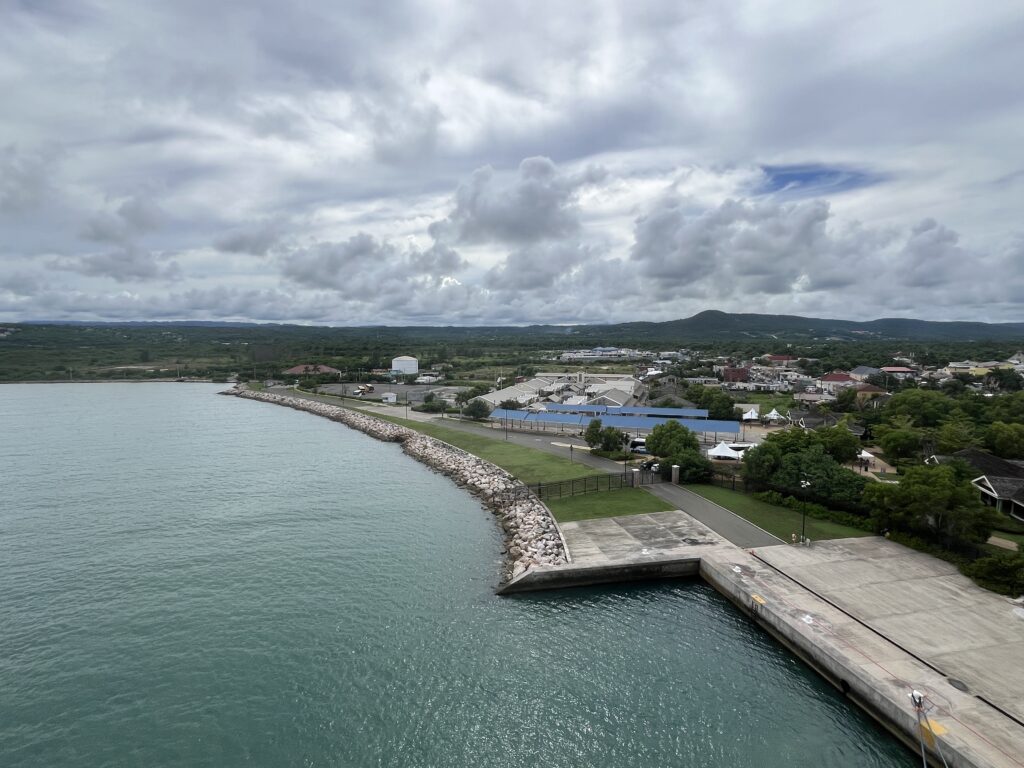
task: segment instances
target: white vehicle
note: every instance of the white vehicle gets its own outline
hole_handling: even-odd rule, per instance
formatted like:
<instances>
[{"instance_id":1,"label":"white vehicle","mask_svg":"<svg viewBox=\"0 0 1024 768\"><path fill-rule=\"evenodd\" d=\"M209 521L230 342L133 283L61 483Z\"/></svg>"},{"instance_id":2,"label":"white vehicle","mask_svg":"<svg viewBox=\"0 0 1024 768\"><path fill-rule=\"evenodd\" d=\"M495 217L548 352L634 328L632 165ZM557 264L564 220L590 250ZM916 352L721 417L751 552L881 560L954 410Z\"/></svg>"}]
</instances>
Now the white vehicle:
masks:
<instances>
[{"instance_id":1,"label":"white vehicle","mask_svg":"<svg viewBox=\"0 0 1024 768\"><path fill-rule=\"evenodd\" d=\"M644 438L635 438L630 441L629 450L634 453L641 454L647 454L646 444Z\"/></svg>"}]
</instances>

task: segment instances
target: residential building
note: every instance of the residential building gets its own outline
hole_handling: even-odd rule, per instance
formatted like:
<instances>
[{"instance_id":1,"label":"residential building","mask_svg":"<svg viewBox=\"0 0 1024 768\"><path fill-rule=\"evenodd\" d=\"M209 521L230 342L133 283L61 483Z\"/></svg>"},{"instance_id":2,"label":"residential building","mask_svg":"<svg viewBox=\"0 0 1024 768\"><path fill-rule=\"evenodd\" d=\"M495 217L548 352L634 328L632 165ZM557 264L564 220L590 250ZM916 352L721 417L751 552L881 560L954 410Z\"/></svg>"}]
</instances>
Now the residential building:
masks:
<instances>
[{"instance_id":1,"label":"residential building","mask_svg":"<svg viewBox=\"0 0 1024 768\"><path fill-rule=\"evenodd\" d=\"M869 377L881 374L882 370L881 369L868 366L857 366L849 372L851 377L856 380L864 383Z\"/></svg>"},{"instance_id":2,"label":"residential building","mask_svg":"<svg viewBox=\"0 0 1024 768\"><path fill-rule=\"evenodd\" d=\"M958 459L964 461L972 467L979 475L970 482L979 492L984 503L1019 520L1024 520L1024 461L1003 459L976 448L968 448L949 455L934 455L925 461L929 464L942 464Z\"/></svg>"}]
</instances>

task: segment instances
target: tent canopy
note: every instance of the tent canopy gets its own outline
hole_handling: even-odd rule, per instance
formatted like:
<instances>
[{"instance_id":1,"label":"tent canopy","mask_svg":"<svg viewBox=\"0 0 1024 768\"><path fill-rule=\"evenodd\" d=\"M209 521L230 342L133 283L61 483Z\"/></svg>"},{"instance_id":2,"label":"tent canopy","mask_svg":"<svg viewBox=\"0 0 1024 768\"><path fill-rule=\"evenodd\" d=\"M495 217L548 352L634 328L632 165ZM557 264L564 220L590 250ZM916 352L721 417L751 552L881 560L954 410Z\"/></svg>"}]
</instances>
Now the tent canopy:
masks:
<instances>
[{"instance_id":1,"label":"tent canopy","mask_svg":"<svg viewBox=\"0 0 1024 768\"><path fill-rule=\"evenodd\" d=\"M733 450L726 442L722 441L716 446L708 451L708 457L711 458L734 459L740 459L743 455L741 452Z\"/></svg>"},{"instance_id":2,"label":"tent canopy","mask_svg":"<svg viewBox=\"0 0 1024 768\"><path fill-rule=\"evenodd\" d=\"M782 418L782 416L778 411L774 408L763 418L771 420L777 420Z\"/></svg>"},{"instance_id":3,"label":"tent canopy","mask_svg":"<svg viewBox=\"0 0 1024 768\"><path fill-rule=\"evenodd\" d=\"M749 410L743 414L742 418L744 421L751 420L757 420L759 417L759 413L757 407L753 407Z\"/></svg>"},{"instance_id":4,"label":"tent canopy","mask_svg":"<svg viewBox=\"0 0 1024 768\"><path fill-rule=\"evenodd\" d=\"M860 453L858 458L863 459L861 460L868 459L873 459L874 455L862 449Z\"/></svg>"}]
</instances>

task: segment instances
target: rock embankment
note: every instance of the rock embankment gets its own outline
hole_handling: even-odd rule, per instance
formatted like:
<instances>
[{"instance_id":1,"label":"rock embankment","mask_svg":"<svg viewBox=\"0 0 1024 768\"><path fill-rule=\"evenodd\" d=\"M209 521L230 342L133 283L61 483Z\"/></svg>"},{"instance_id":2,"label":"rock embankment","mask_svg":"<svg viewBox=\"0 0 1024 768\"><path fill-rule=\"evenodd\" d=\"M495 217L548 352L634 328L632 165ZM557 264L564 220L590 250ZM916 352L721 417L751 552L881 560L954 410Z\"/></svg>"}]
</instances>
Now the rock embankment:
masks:
<instances>
[{"instance_id":1,"label":"rock embankment","mask_svg":"<svg viewBox=\"0 0 1024 768\"><path fill-rule=\"evenodd\" d=\"M558 565L566 562L563 542L549 511L524 485L503 469L463 450L437 439L363 413L317 401L262 392L235 389L222 393L307 411L344 424L379 440L401 443L405 452L419 461L446 475L478 497L497 517L505 538L505 579L514 578L535 565Z\"/></svg>"}]
</instances>

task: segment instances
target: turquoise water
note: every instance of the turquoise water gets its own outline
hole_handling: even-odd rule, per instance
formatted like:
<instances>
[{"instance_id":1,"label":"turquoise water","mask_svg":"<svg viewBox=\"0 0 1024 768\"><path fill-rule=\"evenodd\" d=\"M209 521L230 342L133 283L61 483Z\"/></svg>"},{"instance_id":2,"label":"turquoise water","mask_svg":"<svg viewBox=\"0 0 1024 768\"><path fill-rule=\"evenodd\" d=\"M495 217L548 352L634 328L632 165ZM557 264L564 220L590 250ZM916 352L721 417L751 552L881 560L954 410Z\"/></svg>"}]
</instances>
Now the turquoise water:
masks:
<instances>
[{"instance_id":1,"label":"turquoise water","mask_svg":"<svg viewBox=\"0 0 1024 768\"><path fill-rule=\"evenodd\" d=\"M170 384L0 386L0 465L3 469L3 501L0 507L0 766L758 766L912 766L913 758L701 582L685 582L560 592L508 599L494 597L500 541L493 520L473 499L400 452L327 420L271 405L214 396L218 386Z\"/></svg>"}]
</instances>

